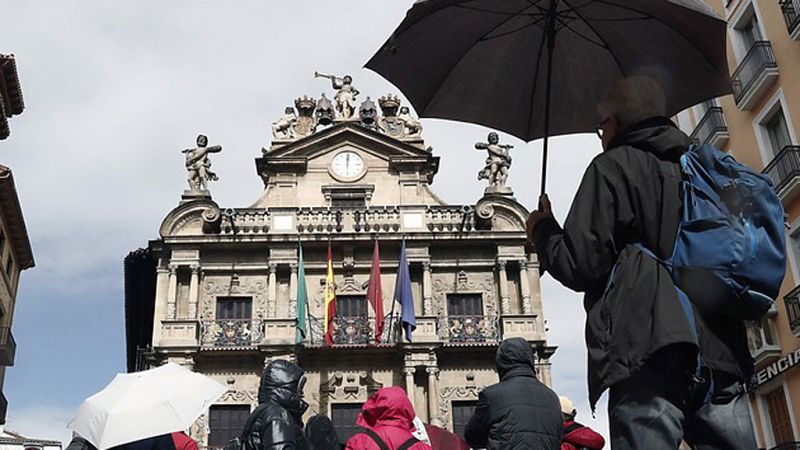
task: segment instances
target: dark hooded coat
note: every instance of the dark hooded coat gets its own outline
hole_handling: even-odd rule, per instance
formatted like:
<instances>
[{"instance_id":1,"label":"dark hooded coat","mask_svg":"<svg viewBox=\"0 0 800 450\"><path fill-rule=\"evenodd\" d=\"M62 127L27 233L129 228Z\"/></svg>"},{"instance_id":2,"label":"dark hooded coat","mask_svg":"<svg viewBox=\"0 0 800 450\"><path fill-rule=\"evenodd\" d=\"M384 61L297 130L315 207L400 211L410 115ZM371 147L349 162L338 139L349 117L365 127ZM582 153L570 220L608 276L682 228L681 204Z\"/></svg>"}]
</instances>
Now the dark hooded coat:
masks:
<instances>
[{"instance_id":1,"label":"dark hooded coat","mask_svg":"<svg viewBox=\"0 0 800 450\"><path fill-rule=\"evenodd\" d=\"M302 416L309 405L302 399L301 393L304 371L296 365L284 360L275 360L269 364L263 372L258 395L259 406L252 412L246 423L242 432L241 439L246 443L245 448L260 450L307 450L308 448L303 432Z\"/></svg>"},{"instance_id":2,"label":"dark hooded coat","mask_svg":"<svg viewBox=\"0 0 800 450\"><path fill-rule=\"evenodd\" d=\"M691 366L699 347L703 364L715 370L745 377L752 366L743 321L695 310L699 340L694 337L680 303L672 280L666 269L632 244L641 243L662 259L672 255L682 206L680 191L681 176L679 160L688 147L690 139L666 118L653 118L628 128L611 142L608 150L594 159L585 173L563 228L553 219L540 220L533 232L533 239L542 268L567 287L585 293L584 306L587 313L585 336L588 352L588 379L590 403L593 407L605 389L631 376L658 350L691 349L680 353L681 359Z\"/></svg>"},{"instance_id":3,"label":"dark hooded coat","mask_svg":"<svg viewBox=\"0 0 800 450\"><path fill-rule=\"evenodd\" d=\"M502 342L497 351L496 362L500 383L488 387L479 394L479 400L473 415L466 427L465 432L466 441L473 448L485 448L489 450L500 450L513 449L559 450L562 436L562 415L557 395L535 377L533 362L533 352L530 344L522 338L512 338Z\"/></svg>"}]
</instances>

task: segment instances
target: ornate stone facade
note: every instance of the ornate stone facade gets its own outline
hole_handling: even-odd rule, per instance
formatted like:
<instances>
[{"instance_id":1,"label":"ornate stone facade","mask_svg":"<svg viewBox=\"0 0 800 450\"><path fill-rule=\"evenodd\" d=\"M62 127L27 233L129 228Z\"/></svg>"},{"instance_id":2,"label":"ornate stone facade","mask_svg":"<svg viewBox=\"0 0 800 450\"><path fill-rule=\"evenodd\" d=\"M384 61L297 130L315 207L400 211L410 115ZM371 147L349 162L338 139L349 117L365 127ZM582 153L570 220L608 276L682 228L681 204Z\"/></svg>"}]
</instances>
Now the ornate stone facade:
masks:
<instances>
[{"instance_id":1,"label":"ornate stone facade","mask_svg":"<svg viewBox=\"0 0 800 450\"><path fill-rule=\"evenodd\" d=\"M341 405L361 404L381 386L403 386L421 419L453 428L452 402L473 402L482 388L498 381L493 361L498 343L506 337L524 337L535 349L539 377L549 384L550 357L556 348L547 346L536 256L526 244L524 225L527 212L513 197L512 191L488 192L473 205L447 205L430 189L440 161L422 139L422 127L392 95L379 98L380 117L369 102L354 113L365 117L332 115L328 100L321 117L305 109L276 123L276 141L256 159L257 171L266 188L248 208L224 208L208 197L184 200L166 216L160 228L161 238L149 244L157 266L150 365L169 360L181 361L229 386L229 391L217 402L221 405L255 405L261 368L274 358L289 358L306 369L305 399L311 404L307 414L337 414ZM391 303L402 239L406 241L417 323L412 342L405 341L398 328L399 305ZM323 291L328 241L332 247L337 296L345 312L336 318L337 344L329 348L322 341ZM375 239L379 240L386 330L381 342L374 342L375 313L365 300ZM303 244L305 279L308 294L306 338L296 343L298 288L298 242ZM210 429L208 414L190 431L205 444ZM299 117L315 117L314 125L298 126Z\"/></svg>"}]
</instances>

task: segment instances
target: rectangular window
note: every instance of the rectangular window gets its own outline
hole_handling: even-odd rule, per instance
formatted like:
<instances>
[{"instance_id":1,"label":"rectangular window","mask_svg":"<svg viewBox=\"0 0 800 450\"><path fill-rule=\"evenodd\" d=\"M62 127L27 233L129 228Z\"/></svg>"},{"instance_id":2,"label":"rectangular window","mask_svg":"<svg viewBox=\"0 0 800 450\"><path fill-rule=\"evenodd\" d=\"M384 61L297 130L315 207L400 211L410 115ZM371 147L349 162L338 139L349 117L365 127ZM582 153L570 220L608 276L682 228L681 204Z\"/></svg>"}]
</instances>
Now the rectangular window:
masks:
<instances>
[{"instance_id":1,"label":"rectangular window","mask_svg":"<svg viewBox=\"0 0 800 450\"><path fill-rule=\"evenodd\" d=\"M794 437L785 397L783 385L773 391L765 395L771 426L775 440L775 445L794 442Z\"/></svg>"},{"instance_id":2,"label":"rectangular window","mask_svg":"<svg viewBox=\"0 0 800 450\"><path fill-rule=\"evenodd\" d=\"M796 335L800 334L800 289L796 289L785 297L784 301L787 312L787 316L792 333Z\"/></svg>"},{"instance_id":3,"label":"rectangular window","mask_svg":"<svg viewBox=\"0 0 800 450\"><path fill-rule=\"evenodd\" d=\"M355 317L368 316L368 308L366 298L365 296L337 296L336 301L336 315L342 317Z\"/></svg>"},{"instance_id":4,"label":"rectangular window","mask_svg":"<svg viewBox=\"0 0 800 450\"><path fill-rule=\"evenodd\" d=\"M451 316L483 316L482 296L481 294L448 294L448 314Z\"/></svg>"},{"instance_id":5,"label":"rectangular window","mask_svg":"<svg viewBox=\"0 0 800 450\"><path fill-rule=\"evenodd\" d=\"M464 431L466 426L473 414L478 401L452 401L453 425L453 432L463 438L464 438Z\"/></svg>"},{"instance_id":6,"label":"rectangular window","mask_svg":"<svg viewBox=\"0 0 800 450\"><path fill-rule=\"evenodd\" d=\"M252 316L252 297L217 297L216 318L219 320L250 320Z\"/></svg>"},{"instance_id":7,"label":"rectangular window","mask_svg":"<svg viewBox=\"0 0 800 450\"><path fill-rule=\"evenodd\" d=\"M756 42L763 40L760 29L757 17L754 10L749 20L740 27L739 31L746 49L748 50L752 48Z\"/></svg>"},{"instance_id":8,"label":"rectangular window","mask_svg":"<svg viewBox=\"0 0 800 450\"><path fill-rule=\"evenodd\" d=\"M5 267L7 276L11 280L13 277L14 267L14 263L11 255L11 251L7 256L6 263Z\"/></svg>"},{"instance_id":9,"label":"rectangular window","mask_svg":"<svg viewBox=\"0 0 800 450\"><path fill-rule=\"evenodd\" d=\"M361 432L361 428L355 424L357 418L361 410L361 404L347 404L339 403L332 405L331 413L331 419L340 442L345 443L353 436Z\"/></svg>"},{"instance_id":10,"label":"rectangular window","mask_svg":"<svg viewBox=\"0 0 800 450\"><path fill-rule=\"evenodd\" d=\"M787 123L782 108L778 108L776 112L763 124L768 134L772 153L773 156L778 154L784 147L791 145L791 139Z\"/></svg>"},{"instance_id":11,"label":"rectangular window","mask_svg":"<svg viewBox=\"0 0 800 450\"><path fill-rule=\"evenodd\" d=\"M362 208L366 207L366 202L365 198L335 198L335 197L331 199L331 206L335 208Z\"/></svg>"},{"instance_id":12,"label":"rectangular window","mask_svg":"<svg viewBox=\"0 0 800 450\"><path fill-rule=\"evenodd\" d=\"M212 405L209 411L209 427L210 431L208 445L212 448L223 448L230 440L239 436L250 414L250 405Z\"/></svg>"}]
</instances>

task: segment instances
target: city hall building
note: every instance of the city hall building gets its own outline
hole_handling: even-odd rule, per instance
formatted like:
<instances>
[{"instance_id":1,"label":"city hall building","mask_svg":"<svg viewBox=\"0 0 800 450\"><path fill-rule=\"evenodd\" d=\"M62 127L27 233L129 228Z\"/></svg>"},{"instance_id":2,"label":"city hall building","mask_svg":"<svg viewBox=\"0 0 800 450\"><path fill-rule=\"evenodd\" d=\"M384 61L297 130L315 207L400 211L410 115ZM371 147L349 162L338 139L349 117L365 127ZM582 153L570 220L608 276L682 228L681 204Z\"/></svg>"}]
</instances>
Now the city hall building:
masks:
<instances>
[{"instance_id":1,"label":"city hall building","mask_svg":"<svg viewBox=\"0 0 800 450\"><path fill-rule=\"evenodd\" d=\"M403 386L421 419L461 433L483 387L497 382L494 359L500 340L522 336L534 349L538 377L550 386L550 359L556 347L548 346L540 292L538 261L524 234L527 212L505 184L509 162L490 156L480 175L491 183L473 204L450 205L433 192L440 159L424 140L421 125L394 96L358 98L349 78L332 77L335 94L329 98L299 97L272 126L274 141L255 158L256 175L263 179L264 189L241 198L246 207L216 204L205 183L214 179L209 154L222 150L199 138L197 148L184 151L190 186L160 225L158 238L125 258L125 306L129 370L138 370L171 361L211 376L230 389L197 422L190 433L202 445L219 448L238 433L256 402L260 373L271 360L285 357L306 370L305 400L311 405L306 414L329 414L344 440L355 432L354 421L365 399L382 386ZM406 244L416 322L412 342L406 341L398 325L401 304L392 301L402 241ZM379 343L375 338L375 311L366 298L375 242L379 242L385 330ZM333 320L333 344L328 346L322 338L328 246L332 249L337 312ZM306 335L297 337L299 245L302 245L307 302Z\"/></svg>"}]
</instances>

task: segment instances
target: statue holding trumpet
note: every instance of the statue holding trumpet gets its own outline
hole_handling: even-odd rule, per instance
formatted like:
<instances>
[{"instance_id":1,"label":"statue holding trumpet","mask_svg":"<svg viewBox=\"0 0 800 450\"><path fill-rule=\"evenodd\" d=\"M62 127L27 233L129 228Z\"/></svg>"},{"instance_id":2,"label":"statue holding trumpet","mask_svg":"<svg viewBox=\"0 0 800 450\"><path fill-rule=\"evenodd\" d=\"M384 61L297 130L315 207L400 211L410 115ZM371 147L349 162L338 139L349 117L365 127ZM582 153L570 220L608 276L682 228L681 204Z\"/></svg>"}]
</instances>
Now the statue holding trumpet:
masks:
<instances>
[{"instance_id":1,"label":"statue holding trumpet","mask_svg":"<svg viewBox=\"0 0 800 450\"><path fill-rule=\"evenodd\" d=\"M349 119L353 117L356 110L356 97L360 92L352 86L352 78L349 74L341 78L334 75L322 74L315 71L314 78L325 78L331 80L332 87L337 91L334 97L337 110L341 119Z\"/></svg>"}]
</instances>

